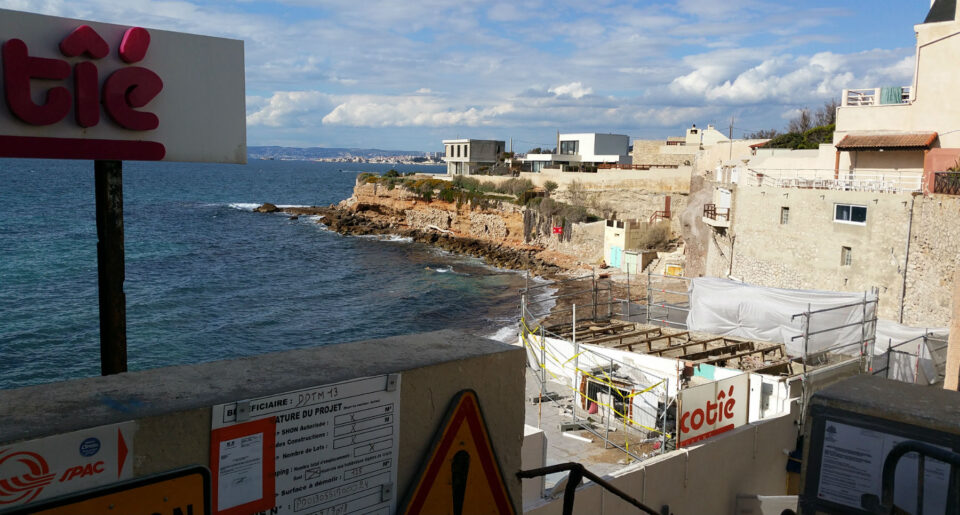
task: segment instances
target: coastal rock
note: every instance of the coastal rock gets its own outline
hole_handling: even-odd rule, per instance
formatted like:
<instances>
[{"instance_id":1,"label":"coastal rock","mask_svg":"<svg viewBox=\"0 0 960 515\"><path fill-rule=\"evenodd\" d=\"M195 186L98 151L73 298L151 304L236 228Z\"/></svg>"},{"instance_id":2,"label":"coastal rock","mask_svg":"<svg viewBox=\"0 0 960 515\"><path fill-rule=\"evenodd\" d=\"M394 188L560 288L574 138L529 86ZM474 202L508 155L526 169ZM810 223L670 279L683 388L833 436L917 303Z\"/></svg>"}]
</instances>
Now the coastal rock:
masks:
<instances>
[{"instance_id":1,"label":"coastal rock","mask_svg":"<svg viewBox=\"0 0 960 515\"><path fill-rule=\"evenodd\" d=\"M254 209L254 212L263 213L273 213L281 210L275 205L271 203L265 203L260 206Z\"/></svg>"}]
</instances>

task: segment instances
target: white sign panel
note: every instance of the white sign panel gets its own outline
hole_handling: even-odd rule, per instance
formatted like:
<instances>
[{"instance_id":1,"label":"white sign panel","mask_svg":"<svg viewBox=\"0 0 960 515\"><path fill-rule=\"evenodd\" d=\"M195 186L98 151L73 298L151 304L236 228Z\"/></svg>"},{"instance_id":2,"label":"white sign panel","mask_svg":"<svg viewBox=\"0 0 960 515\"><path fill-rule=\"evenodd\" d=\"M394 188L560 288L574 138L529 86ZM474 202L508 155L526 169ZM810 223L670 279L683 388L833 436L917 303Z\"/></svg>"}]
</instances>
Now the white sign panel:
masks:
<instances>
[{"instance_id":1,"label":"white sign panel","mask_svg":"<svg viewBox=\"0 0 960 515\"><path fill-rule=\"evenodd\" d=\"M678 395L679 403L679 413L678 424L679 428L678 447L687 446L724 432L729 431L748 422L749 374L741 374L736 376L702 385L681 390Z\"/></svg>"},{"instance_id":2,"label":"white sign panel","mask_svg":"<svg viewBox=\"0 0 960 515\"><path fill-rule=\"evenodd\" d=\"M871 494L881 498L883 463L894 445L910 439L827 420L825 426L818 495L820 499L860 509L863 494ZM945 515L950 468L948 464L930 458L925 461L923 514ZM916 453L909 453L900 460L895 475L894 504L905 513L916 514L918 464Z\"/></svg>"},{"instance_id":3,"label":"white sign panel","mask_svg":"<svg viewBox=\"0 0 960 515\"><path fill-rule=\"evenodd\" d=\"M235 509L271 510L275 513L343 514L360 513L393 513L396 509L396 492L399 428L400 374L359 379L239 402L214 406L212 416L212 468L215 508L220 514Z\"/></svg>"},{"instance_id":4,"label":"white sign panel","mask_svg":"<svg viewBox=\"0 0 960 515\"><path fill-rule=\"evenodd\" d=\"M0 63L3 69L0 90L0 157L186 161L246 163L245 96L243 42L139 27L90 22L0 9Z\"/></svg>"},{"instance_id":5,"label":"white sign panel","mask_svg":"<svg viewBox=\"0 0 960 515\"><path fill-rule=\"evenodd\" d=\"M122 423L97 427L65 434L0 446L0 510L112 483L133 477L132 459L135 422Z\"/></svg>"}]
</instances>

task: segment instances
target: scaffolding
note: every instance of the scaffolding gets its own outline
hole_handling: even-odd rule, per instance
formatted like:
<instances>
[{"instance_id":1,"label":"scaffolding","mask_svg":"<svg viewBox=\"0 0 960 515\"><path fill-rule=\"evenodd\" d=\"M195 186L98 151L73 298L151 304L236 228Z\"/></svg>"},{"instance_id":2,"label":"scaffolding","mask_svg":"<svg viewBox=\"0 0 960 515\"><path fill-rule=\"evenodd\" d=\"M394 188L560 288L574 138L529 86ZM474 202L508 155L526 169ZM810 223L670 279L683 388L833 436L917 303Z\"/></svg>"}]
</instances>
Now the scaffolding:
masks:
<instances>
[{"instance_id":1,"label":"scaffolding","mask_svg":"<svg viewBox=\"0 0 960 515\"><path fill-rule=\"evenodd\" d=\"M656 453L675 448L677 393L682 389L713 378L700 373L701 367L731 368L766 376L762 395L778 399L801 398L804 406L812 393L844 377L869 372L876 331L877 294L870 292L858 301L819 309L810 303L800 313L792 313L790 302L779 307L777 332L782 340L769 341L728 334L701 332L686 323L692 307L692 279L666 275L646 274L645 298L636 305L630 296L629 275L627 285L615 285L607 277L592 275L528 287L521 291L520 339L528 354L528 364L535 370L540 389L539 402L558 405L570 419L568 429L585 430L639 460L649 452L634 453L628 438L611 440L610 426L622 426L623 436L631 434L642 436L644 443L659 440ZM637 414L632 398L642 396L647 412ZM549 391L552 381L570 394L565 399ZM600 426L587 423L590 414L600 417ZM775 384L776 392L766 389L771 380ZM543 295L553 288L557 289L556 296ZM657 360L667 357L670 366Z\"/></svg>"},{"instance_id":2,"label":"scaffolding","mask_svg":"<svg viewBox=\"0 0 960 515\"><path fill-rule=\"evenodd\" d=\"M685 277L654 274L648 274L646 293L646 323L666 326L670 327L687 328L686 319L690 309L690 279Z\"/></svg>"},{"instance_id":3,"label":"scaffolding","mask_svg":"<svg viewBox=\"0 0 960 515\"><path fill-rule=\"evenodd\" d=\"M671 379L637 367L601 350L581 346L582 339L626 324L615 322L618 317L630 317L631 305L629 277L621 299L616 296L610 278L593 274L546 284L529 286L521 291L520 339L528 353L528 365L535 371L540 390L538 400L541 412L545 403L555 405L570 418L565 429L587 431L603 441L604 448L616 448L638 461L676 447L673 432L675 401L668 395ZM542 292L546 288L558 288L561 293L546 299ZM565 396L549 391L552 383L572 395ZM611 436L615 428L619 435Z\"/></svg>"},{"instance_id":4,"label":"scaffolding","mask_svg":"<svg viewBox=\"0 0 960 515\"><path fill-rule=\"evenodd\" d=\"M877 375L890 379L919 384L924 376L927 384L935 385L942 384L944 380L946 367L946 353L948 345L948 338L934 333L928 330L923 335L894 344L892 337L888 341L888 346L886 351L874 357L873 375ZM924 360L929 360L929 367L923 367Z\"/></svg>"}]
</instances>

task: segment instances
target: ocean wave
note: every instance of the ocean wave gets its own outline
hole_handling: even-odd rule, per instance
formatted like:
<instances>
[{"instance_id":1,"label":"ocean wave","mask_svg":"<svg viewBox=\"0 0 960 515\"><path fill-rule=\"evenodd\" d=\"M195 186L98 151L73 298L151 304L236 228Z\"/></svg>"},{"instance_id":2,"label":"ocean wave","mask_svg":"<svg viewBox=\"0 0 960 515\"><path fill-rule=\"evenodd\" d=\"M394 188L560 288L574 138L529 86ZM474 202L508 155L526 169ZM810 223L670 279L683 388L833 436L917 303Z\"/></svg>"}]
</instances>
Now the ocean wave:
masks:
<instances>
[{"instance_id":1,"label":"ocean wave","mask_svg":"<svg viewBox=\"0 0 960 515\"><path fill-rule=\"evenodd\" d=\"M486 336L487 338L507 344L514 345L518 345L519 329L515 326L505 326Z\"/></svg>"},{"instance_id":2,"label":"ocean wave","mask_svg":"<svg viewBox=\"0 0 960 515\"><path fill-rule=\"evenodd\" d=\"M254 203L229 203L228 207L244 211L251 211L263 204Z\"/></svg>"}]
</instances>

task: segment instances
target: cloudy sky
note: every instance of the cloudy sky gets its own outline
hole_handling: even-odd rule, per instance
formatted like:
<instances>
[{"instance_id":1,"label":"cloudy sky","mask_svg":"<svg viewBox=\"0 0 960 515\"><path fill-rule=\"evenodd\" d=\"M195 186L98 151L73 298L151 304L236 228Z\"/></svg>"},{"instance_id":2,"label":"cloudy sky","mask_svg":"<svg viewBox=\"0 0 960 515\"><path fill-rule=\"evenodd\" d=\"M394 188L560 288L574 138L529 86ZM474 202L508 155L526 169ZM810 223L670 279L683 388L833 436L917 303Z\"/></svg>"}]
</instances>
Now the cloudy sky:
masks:
<instances>
[{"instance_id":1,"label":"cloudy sky","mask_svg":"<svg viewBox=\"0 0 960 515\"><path fill-rule=\"evenodd\" d=\"M273 0L0 0L0 7L69 17L234 38L245 40L248 145L339 146L437 151L443 138L463 137L513 139L516 151L553 144L556 132L614 132L640 139L680 135L689 124L716 124L726 130L733 116L735 138L757 129L782 128L799 107L818 107L845 88L907 85L912 81L914 35L912 27L926 16L930 0L807 0L803 2L751 0Z\"/></svg>"}]
</instances>

